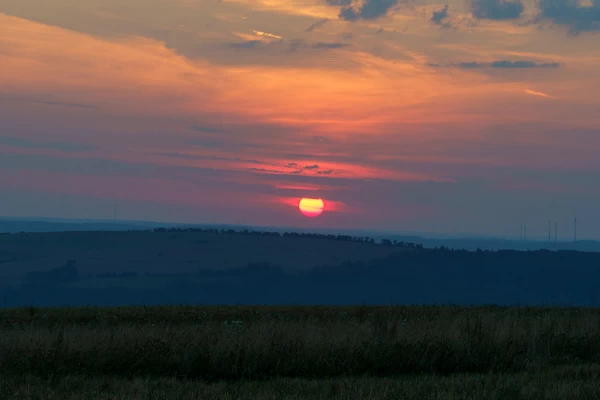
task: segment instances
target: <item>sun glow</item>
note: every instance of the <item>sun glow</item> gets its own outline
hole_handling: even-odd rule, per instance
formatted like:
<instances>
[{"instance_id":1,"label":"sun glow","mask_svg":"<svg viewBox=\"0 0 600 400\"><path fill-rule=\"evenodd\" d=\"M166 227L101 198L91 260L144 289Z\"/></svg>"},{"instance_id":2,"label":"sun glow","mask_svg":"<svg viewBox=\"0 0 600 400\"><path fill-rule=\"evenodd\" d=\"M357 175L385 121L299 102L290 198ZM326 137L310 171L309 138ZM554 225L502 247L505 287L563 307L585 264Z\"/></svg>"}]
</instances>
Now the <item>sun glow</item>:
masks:
<instances>
[{"instance_id":1,"label":"sun glow","mask_svg":"<svg viewBox=\"0 0 600 400\"><path fill-rule=\"evenodd\" d=\"M324 210L324 203L322 199L302 198L298 205L299 210L307 217L316 217L320 215Z\"/></svg>"}]
</instances>

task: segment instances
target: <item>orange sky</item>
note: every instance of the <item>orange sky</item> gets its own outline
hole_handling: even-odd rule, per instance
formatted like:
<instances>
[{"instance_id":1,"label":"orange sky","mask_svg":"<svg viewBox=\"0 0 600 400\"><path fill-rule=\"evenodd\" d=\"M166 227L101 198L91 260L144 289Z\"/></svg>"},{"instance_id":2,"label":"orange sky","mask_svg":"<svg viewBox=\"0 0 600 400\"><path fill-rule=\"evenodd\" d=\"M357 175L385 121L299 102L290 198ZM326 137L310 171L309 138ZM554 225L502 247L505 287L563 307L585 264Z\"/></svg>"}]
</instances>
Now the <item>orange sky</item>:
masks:
<instances>
[{"instance_id":1,"label":"orange sky","mask_svg":"<svg viewBox=\"0 0 600 400\"><path fill-rule=\"evenodd\" d=\"M600 238L600 216L597 205L600 195L600 74L600 26L598 4L576 13L560 0L558 17L541 2L507 8L499 0L449 3L427 1L363 0L344 10L335 0L86 0L0 0L0 193L6 200L6 215L44 215L56 217L99 218L110 217L113 203L122 204L123 218L323 227L347 227L426 231L513 234L524 219L540 222L540 236L549 219L569 221L577 212L586 235ZM294 202L301 197L324 197L331 206L321 217L308 221L294 209Z\"/></svg>"}]
</instances>

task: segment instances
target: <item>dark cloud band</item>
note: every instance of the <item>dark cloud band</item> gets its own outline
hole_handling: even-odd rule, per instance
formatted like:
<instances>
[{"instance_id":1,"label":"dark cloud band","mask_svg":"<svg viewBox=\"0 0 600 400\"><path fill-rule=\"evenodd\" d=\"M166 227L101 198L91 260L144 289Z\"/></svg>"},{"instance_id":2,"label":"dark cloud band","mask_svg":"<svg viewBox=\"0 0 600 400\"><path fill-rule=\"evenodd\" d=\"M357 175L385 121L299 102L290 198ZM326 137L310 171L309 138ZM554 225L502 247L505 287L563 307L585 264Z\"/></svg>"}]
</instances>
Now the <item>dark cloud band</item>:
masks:
<instances>
[{"instance_id":1,"label":"dark cloud band","mask_svg":"<svg viewBox=\"0 0 600 400\"><path fill-rule=\"evenodd\" d=\"M524 6L521 0L471 0L470 6L472 15L476 18L480 19L501 20L519 19L524 10Z\"/></svg>"},{"instance_id":2,"label":"dark cloud band","mask_svg":"<svg viewBox=\"0 0 600 400\"><path fill-rule=\"evenodd\" d=\"M342 7L339 14L339 18L346 21L371 20L382 17L388 14L389 10L403 0L366 0L360 4L356 1L348 0L325 0L326 3L332 5Z\"/></svg>"},{"instance_id":3,"label":"dark cloud band","mask_svg":"<svg viewBox=\"0 0 600 400\"><path fill-rule=\"evenodd\" d=\"M524 69L547 68L558 68L561 64L554 62L539 62L527 60L514 61L504 60L497 60L499 61L487 62L480 62L472 61L453 64L442 65L438 64L427 64L432 67L448 67L452 68L475 69L489 68L502 69Z\"/></svg>"},{"instance_id":4,"label":"dark cloud band","mask_svg":"<svg viewBox=\"0 0 600 400\"><path fill-rule=\"evenodd\" d=\"M549 20L555 24L567 27L572 34L577 34L586 31L600 31L600 0L593 0L591 6L580 6L577 0L538 0L539 13L537 18L538 22L544 20Z\"/></svg>"}]
</instances>

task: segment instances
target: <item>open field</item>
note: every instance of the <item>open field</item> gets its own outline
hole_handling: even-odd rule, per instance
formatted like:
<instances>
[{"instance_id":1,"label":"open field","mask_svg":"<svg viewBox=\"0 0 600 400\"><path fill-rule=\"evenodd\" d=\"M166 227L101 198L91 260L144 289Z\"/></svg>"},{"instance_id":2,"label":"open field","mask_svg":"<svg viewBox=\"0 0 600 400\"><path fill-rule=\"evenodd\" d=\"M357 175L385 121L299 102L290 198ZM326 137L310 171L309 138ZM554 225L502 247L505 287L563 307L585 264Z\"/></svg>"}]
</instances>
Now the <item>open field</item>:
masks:
<instances>
[{"instance_id":1,"label":"open field","mask_svg":"<svg viewBox=\"0 0 600 400\"><path fill-rule=\"evenodd\" d=\"M448 376L432 375L413 375L390 378L364 377L328 378L318 380L281 378L264 381L227 381L211 383L195 380L181 380L174 378L135 378L66 376L53 379L30 376L11 378L0 377L0 397L4 394L15 400L45 399L76 400L238 400L244 399L267 400L324 400L328 399L361 400L539 400L597 400L600 396L600 366L583 367L560 367L549 370L508 374L457 374Z\"/></svg>"},{"instance_id":2,"label":"open field","mask_svg":"<svg viewBox=\"0 0 600 400\"><path fill-rule=\"evenodd\" d=\"M355 377L406 377L416 374L452 376L463 374L508 374L517 380L533 372L582 371L597 374L600 363L600 309L414 307L141 307L136 308L43 309L30 308L1 310L0 315L0 376L16 375L58 378L76 376L100 377L202 380L208 382L291 378L312 379Z\"/></svg>"},{"instance_id":3,"label":"open field","mask_svg":"<svg viewBox=\"0 0 600 400\"><path fill-rule=\"evenodd\" d=\"M267 400L334 399L488 399L575 400L600 398L600 309L460 307L165 307L36 309L32 307L0 310L0 398L23 399L87 399L91 400L138 399L263 399Z\"/></svg>"}]
</instances>

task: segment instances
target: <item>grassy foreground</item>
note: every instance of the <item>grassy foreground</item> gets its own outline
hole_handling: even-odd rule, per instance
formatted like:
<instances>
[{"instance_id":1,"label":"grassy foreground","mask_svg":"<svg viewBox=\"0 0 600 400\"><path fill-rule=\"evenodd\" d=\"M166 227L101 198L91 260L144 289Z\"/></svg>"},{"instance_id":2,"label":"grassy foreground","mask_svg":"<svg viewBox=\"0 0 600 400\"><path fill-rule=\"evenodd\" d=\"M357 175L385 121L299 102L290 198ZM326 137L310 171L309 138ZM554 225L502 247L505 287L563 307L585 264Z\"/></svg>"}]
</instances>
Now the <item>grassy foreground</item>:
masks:
<instances>
[{"instance_id":1,"label":"grassy foreground","mask_svg":"<svg viewBox=\"0 0 600 400\"><path fill-rule=\"evenodd\" d=\"M113 400L144 400L153 399L176 400L233 400L246 399L269 400L322 400L326 399L371 400L419 400L423 399L440 400L520 400L524 399L547 400L597 400L600 396L600 366L557 368L551 371L510 374L459 374L448 376L425 375L390 378L364 377L329 378L317 380L282 378L265 381L246 381L209 383L191 380L179 380L172 378L137 378L130 380L119 378L69 376L53 379L26 376L15 379L0 378L0 396L5 393L10 399Z\"/></svg>"},{"instance_id":2,"label":"grassy foreground","mask_svg":"<svg viewBox=\"0 0 600 400\"><path fill-rule=\"evenodd\" d=\"M342 398L355 399L419 398L444 399L569 399L600 398L600 310L586 309L411 307L158 307L154 308L72 309L13 309L0 311L0 394L13 393L15 398L98 399L230 399L249 398L282 399Z\"/></svg>"}]
</instances>

